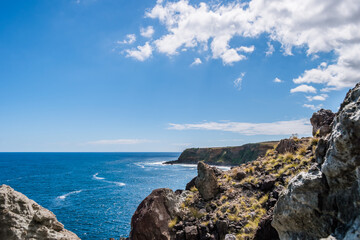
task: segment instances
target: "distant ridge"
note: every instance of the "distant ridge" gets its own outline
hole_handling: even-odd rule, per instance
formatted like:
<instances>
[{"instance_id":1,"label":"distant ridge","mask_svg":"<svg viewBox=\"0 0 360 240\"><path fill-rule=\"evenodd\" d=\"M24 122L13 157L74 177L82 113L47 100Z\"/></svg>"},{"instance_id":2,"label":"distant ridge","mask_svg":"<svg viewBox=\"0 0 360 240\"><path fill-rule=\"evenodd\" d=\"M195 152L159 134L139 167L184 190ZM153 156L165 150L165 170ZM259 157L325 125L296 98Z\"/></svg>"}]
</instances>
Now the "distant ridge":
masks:
<instances>
[{"instance_id":1,"label":"distant ridge","mask_svg":"<svg viewBox=\"0 0 360 240\"><path fill-rule=\"evenodd\" d=\"M200 148L190 148L183 151L178 160L166 162L165 164L196 164L200 161L203 161L208 164L215 165L222 165L233 166L252 161L256 159L260 156L264 156L267 150L272 149L280 142L276 141L269 141L267 142L263 142L246 144L241 146L229 147L222 147Z\"/></svg>"}]
</instances>

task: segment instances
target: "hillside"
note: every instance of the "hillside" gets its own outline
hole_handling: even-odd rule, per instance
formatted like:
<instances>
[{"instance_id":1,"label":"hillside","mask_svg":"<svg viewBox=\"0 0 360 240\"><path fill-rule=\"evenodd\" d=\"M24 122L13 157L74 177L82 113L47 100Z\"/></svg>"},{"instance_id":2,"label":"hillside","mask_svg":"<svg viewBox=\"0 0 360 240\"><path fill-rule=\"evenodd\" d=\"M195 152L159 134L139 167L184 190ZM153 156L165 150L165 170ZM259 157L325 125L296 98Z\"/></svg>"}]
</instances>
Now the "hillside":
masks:
<instances>
[{"instance_id":1,"label":"hillside","mask_svg":"<svg viewBox=\"0 0 360 240\"><path fill-rule=\"evenodd\" d=\"M230 166L239 165L256 159L260 156L264 156L267 150L272 149L278 144L278 141L268 141L270 142L251 143L240 146L230 147L224 147L202 148L192 148L184 150L178 159L174 161L166 162L166 164L196 164L200 161L203 161L208 164L215 165L228 165Z\"/></svg>"},{"instance_id":2,"label":"hillside","mask_svg":"<svg viewBox=\"0 0 360 240\"><path fill-rule=\"evenodd\" d=\"M360 190L359 186L360 152L360 82L356 87L348 92L344 101L335 115L330 111L322 109L312 115L312 120L314 138L293 138L281 140L276 147L268 150L264 156L223 172L200 161L198 165L198 175L186 185L186 190L156 189L140 204L132 218L130 240L168 239L173 240L276 240L308 239L313 240L325 239L350 240L360 240Z\"/></svg>"}]
</instances>

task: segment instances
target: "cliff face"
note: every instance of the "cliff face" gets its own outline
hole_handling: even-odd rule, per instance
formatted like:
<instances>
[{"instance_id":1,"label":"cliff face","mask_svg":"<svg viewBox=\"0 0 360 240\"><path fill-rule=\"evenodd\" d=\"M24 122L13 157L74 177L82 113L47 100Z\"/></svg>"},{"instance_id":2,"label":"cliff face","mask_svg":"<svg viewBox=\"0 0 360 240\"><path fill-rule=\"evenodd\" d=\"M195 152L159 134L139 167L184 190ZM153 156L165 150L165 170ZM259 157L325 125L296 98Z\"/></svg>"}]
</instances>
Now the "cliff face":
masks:
<instances>
[{"instance_id":1,"label":"cliff face","mask_svg":"<svg viewBox=\"0 0 360 240\"><path fill-rule=\"evenodd\" d=\"M9 240L21 240L40 239L63 240L75 240L79 239L77 235L65 229L64 228L63 224L57 221L56 216L50 211L42 207L32 200L29 199L24 195L18 192L6 185L0 185L0 239Z\"/></svg>"},{"instance_id":2,"label":"cliff face","mask_svg":"<svg viewBox=\"0 0 360 240\"><path fill-rule=\"evenodd\" d=\"M177 161L166 162L169 164L196 164L200 161L203 161L208 164L215 165L228 165L232 166L255 160L260 156L264 156L267 150L272 149L279 142L275 141L270 142L265 142L250 144L246 144L241 146L233 147L202 148L192 148L184 150Z\"/></svg>"},{"instance_id":3,"label":"cliff face","mask_svg":"<svg viewBox=\"0 0 360 240\"><path fill-rule=\"evenodd\" d=\"M291 181L287 190L283 193L275 207L273 225L277 230L281 239L315 239L324 238L330 236L339 239L360 239L360 82L356 87L348 92L344 101L334 119L330 133L318 142L316 158L318 165L310 171L298 175Z\"/></svg>"}]
</instances>

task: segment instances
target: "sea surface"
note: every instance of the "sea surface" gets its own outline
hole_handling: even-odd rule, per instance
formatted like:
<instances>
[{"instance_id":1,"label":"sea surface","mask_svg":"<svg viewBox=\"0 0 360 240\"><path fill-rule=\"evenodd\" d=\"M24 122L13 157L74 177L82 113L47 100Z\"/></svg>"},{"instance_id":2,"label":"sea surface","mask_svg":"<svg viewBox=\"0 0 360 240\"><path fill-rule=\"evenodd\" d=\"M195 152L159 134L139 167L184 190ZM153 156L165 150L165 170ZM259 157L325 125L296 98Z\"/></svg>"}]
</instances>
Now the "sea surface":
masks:
<instances>
[{"instance_id":1,"label":"sea surface","mask_svg":"<svg viewBox=\"0 0 360 240\"><path fill-rule=\"evenodd\" d=\"M64 224L66 229L73 231L82 239L104 239L124 237L129 236L131 217L142 200L156 188L184 189L186 184L196 175L196 165L163 165L162 162L177 159L180 153L0 153L0 184L6 184L55 213L59 221Z\"/></svg>"}]
</instances>

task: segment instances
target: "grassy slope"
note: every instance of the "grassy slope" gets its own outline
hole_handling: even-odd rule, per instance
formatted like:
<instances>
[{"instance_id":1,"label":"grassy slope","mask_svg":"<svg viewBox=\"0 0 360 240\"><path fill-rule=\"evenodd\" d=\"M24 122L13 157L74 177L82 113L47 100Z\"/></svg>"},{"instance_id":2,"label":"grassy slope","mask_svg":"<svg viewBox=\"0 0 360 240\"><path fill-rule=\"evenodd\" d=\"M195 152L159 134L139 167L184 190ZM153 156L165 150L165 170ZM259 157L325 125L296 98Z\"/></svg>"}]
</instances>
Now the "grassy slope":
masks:
<instances>
[{"instance_id":1,"label":"grassy slope","mask_svg":"<svg viewBox=\"0 0 360 240\"><path fill-rule=\"evenodd\" d=\"M243 164L228 171L222 173L218 178L218 184L224 190L217 197L207 202L200 197L199 193L195 187L191 189L191 193L183 203L181 207L190 211L192 215L182 219L174 219L169 227L173 226L179 221L187 222L189 218L194 217L197 223L207 226L210 222L214 224L220 219L227 219L230 224L238 227L229 229L229 233L235 234L238 240L253 239L255 233L261 218L266 215L274 203L274 194L273 190L260 190L261 182L266 178L270 177L275 179L275 188L286 187L291 178L300 172L308 170L310 166L314 163L314 155L317 139L307 139L297 139L300 145L298 150L295 154L287 153L278 155L274 149L268 150L265 156L254 161ZM240 180L236 180L236 174L240 171L246 173L246 177ZM204 205L206 210L205 214L198 206Z\"/></svg>"},{"instance_id":2,"label":"grassy slope","mask_svg":"<svg viewBox=\"0 0 360 240\"><path fill-rule=\"evenodd\" d=\"M257 159L260 156L264 156L267 150L272 149L279 142L274 141L272 142L265 142L249 144L244 145L235 147L225 147L203 148L194 148L186 149L180 156L178 160L170 162L175 164L180 163L190 163L195 164L200 161L204 161L206 163L216 165L237 165Z\"/></svg>"}]
</instances>

